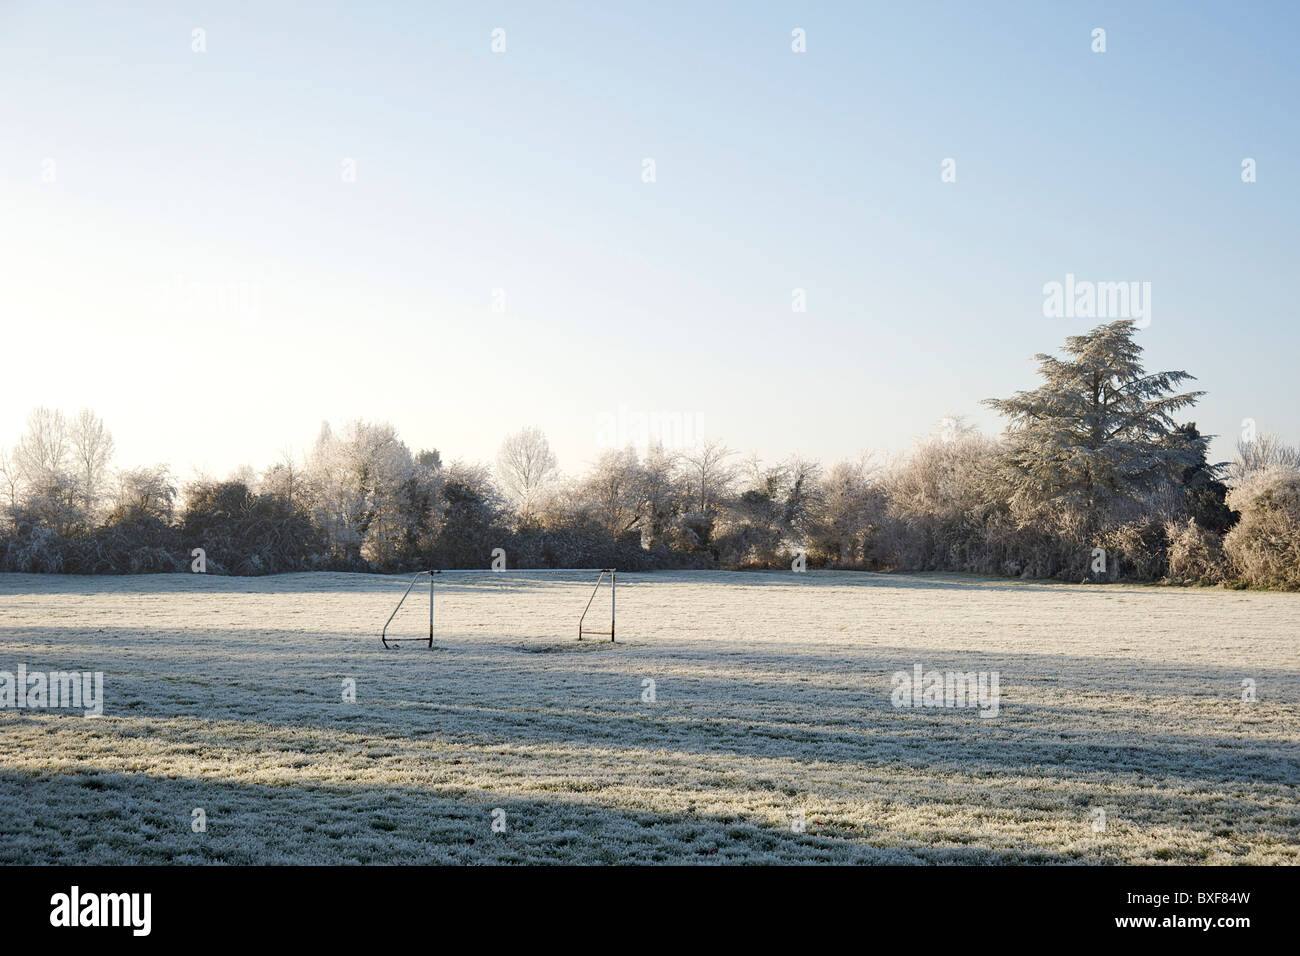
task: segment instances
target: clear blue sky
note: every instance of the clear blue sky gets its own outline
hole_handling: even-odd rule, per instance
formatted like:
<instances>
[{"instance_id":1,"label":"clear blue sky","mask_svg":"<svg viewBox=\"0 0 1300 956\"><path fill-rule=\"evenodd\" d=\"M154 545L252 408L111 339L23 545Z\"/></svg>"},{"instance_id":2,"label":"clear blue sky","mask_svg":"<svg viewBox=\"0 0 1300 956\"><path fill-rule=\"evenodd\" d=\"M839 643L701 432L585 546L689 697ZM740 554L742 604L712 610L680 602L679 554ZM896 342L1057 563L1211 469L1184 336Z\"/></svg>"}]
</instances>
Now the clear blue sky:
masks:
<instances>
[{"instance_id":1,"label":"clear blue sky","mask_svg":"<svg viewBox=\"0 0 1300 956\"><path fill-rule=\"evenodd\" d=\"M14 442L31 406L95 407L118 437L119 465L168 460L180 474L270 464L286 446L303 451L324 420L390 419L413 447L439 447L447 458L492 459L502 435L528 423L545 429L568 471L579 471L598 454L598 415L625 409L688 415L706 433L768 460L795 452L829 461L867 449L902 450L949 412L1001 428L977 401L1034 385L1032 356L1096 322L1043 317L1043 284L1073 273L1082 279L1152 283L1151 325L1140 333L1150 367L1187 369L1209 393L1191 417L1223 438L1214 451L1226 458L1243 419L1300 441L1294 367L1300 354L1295 288L1300 157L1297 5L1274 3L654 3L4 3L0 5L0 310L5 355L0 383L0 442ZM1241 183L1242 158L1258 161L1258 183ZM1091 52L1093 27L1107 30L1107 53ZM792 289L806 289L808 312L791 312ZM957 160L957 182L939 181L944 158ZM793 28L806 29L807 53L791 52ZM641 182L645 157L655 159L657 182ZM206 53L191 51L193 29L206 31ZM492 290L505 289L505 314L492 311ZM505 53L490 50L496 27L505 29ZM342 161L355 160L356 182L343 182Z\"/></svg>"}]
</instances>

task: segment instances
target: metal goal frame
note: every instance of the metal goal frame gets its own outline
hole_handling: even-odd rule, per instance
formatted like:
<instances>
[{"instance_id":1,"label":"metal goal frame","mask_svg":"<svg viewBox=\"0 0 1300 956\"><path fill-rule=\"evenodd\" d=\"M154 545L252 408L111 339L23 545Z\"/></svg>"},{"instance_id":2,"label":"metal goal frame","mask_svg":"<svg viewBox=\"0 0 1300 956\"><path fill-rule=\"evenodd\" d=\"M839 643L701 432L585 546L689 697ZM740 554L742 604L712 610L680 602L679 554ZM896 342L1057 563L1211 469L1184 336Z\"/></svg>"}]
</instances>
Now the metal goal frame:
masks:
<instances>
[{"instance_id":1,"label":"metal goal frame","mask_svg":"<svg viewBox=\"0 0 1300 956\"><path fill-rule=\"evenodd\" d=\"M438 575L465 574L507 574L511 573L542 574L560 573L577 574L599 574L595 586L578 622L578 640L582 641L584 636L608 636L612 644L615 640L616 582L616 568L587 568L583 569L516 569L502 570L480 569L434 569L418 572L409 584L381 631L381 644L387 649L402 642L425 642L428 648L433 648L435 580ZM400 637L388 638L386 632L398 612L416 585L426 575L429 580L429 638ZM609 576L611 601L610 631L590 631L584 627L585 619L607 575Z\"/></svg>"}]
</instances>

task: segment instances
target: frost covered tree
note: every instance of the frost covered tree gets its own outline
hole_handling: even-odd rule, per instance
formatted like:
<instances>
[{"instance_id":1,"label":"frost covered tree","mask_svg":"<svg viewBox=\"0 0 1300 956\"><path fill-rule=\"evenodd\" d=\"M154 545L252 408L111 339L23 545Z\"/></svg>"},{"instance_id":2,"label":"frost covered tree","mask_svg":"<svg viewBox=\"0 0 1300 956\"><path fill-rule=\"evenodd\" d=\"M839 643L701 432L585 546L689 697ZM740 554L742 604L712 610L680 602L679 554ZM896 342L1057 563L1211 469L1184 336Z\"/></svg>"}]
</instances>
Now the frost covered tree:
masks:
<instances>
[{"instance_id":1,"label":"frost covered tree","mask_svg":"<svg viewBox=\"0 0 1300 956\"><path fill-rule=\"evenodd\" d=\"M497 478L509 501L525 519L531 515L541 495L557 475L557 461L544 434L539 428L529 426L507 437L501 444L497 461Z\"/></svg>"},{"instance_id":2,"label":"frost covered tree","mask_svg":"<svg viewBox=\"0 0 1300 956\"><path fill-rule=\"evenodd\" d=\"M0 493L4 506L11 511L17 508L19 503L19 495L22 483L21 474L12 454L8 451L0 449Z\"/></svg>"},{"instance_id":3,"label":"frost covered tree","mask_svg":"<svg viewBox=\"0 0 1300 956\"><path fill-rule=\"evenodd\" d=\"M728 461L735 453L719 440L711 440L682 455L683 470L687 475L693 498L693 506L698 513L705 515L712 513L730 491L737 478L737 469Z\"/></svg>"},{"instance_id":4,"label":"frost covered tree","mask_svg":"<svg viewBox=\"0 0 1300 956\"><path fill-rule=\"evenodd\" d=\"M919 440L910 455L894 462L879 482L888 506L873 536L871 551L873 558L892 567L925 570L986 570L977 554L990 523L1005 509L1006 482L998 479L1000 444L978 432L942 424L932 435Z\"/></svg>"},{"instance_id":5,"label":"frost covered tree","mask_svg":"<svg viewBox=\"0 0 1300 956\"><path fill-rule=\"evenodd\" d=\"M1192 465L1183 469L1179 481L1171 491L1172 507L1165 509L1168 519L1177 520L1187 517L1193 520L1201 529L1222 534L1236 521L1232 511L1226 504L1228 489L1222 478L1228 466L1223 463L1211 464L1206 457L1207 446L1195 424L1190 422L1176 428L1171 436L1172 445L1191 451L1197 459Z\"/></svg>"},{"instance_id":6,"label":"frost covered tree","mask_svg":"<svg viewBox=\"0 0 1300 956\"><path fill-rule=\"evenodd\" d=\"M1300 470L1300 450L1285 444L1278 435L1262 434L1252 440L1239 440L1236 447L1236 456L1229 468L1229 474L1234 483L1242 481L1252 473L1278 466L1291 470Z\"/></svg>"},{"instance_id":7,"label":"frost covered tree","mask_svg":"<svg viewBox=\"0 0 1300 956\"><path fill-rule=\"evenodd\" d=\"M653 548L667 545L680 531L679 521L687 508L690 495L678 470L679 456L653 442L641 458L634 447L606 451L580 481L571 483L553 503L562 520L575 525L594 524L615 540L637 533L643 546Z\"/></svg>"},{"instance_id":8,"label":"frost covered tree","mask_svg":"<svg viewBox=\"0 0 1300 956\"><path fill-rule=\"evenodd\" d=\"M822 469L819 463L795 455L790 458L786 466L787 481L782 501L781 524L786 533L796 538L806 537L809 526L819 518L825 503L822 480Z\"/></svg>"},{"instance_id":9,"label":"frost covered tree","mask_svg":"<svg viewBox=\"0 0 1300 956\"><path fill-rule=\"evenodd\" d=\"M391 424L356 421L348 424L337 436L326 422L308 459L306 475L311 487L312 511L320 528L325 532L337 556L349 561L362 557L382 566L390 566L410 543L415 530L410 526L418 516L412 513L413 482L421 473L410 451Z\"/></svg>"},{"instance_id":10,"label":"frost covered tree","mask_svg":"<svg viewBox=\"0 0 1300 956\"><path fill-rule=\"evenodd\" d=\"M821 469L818 463L796 456L771 466L763 466L754 455L744 465L745 484L740 494L729 501L725 511L718 520L714 542L724 561L745 566L767 566L788 560L787 555L809 547L811 538L821 531L825 501Z\"/></svg>"},{"instance_id":11,"label":"frost covered tree","mask_svg":"<svg viewBox=\"0 0 1300 956\"><path fill-rule=\"evenodd\" d=\"M113 511L108 520L115 523L151 520L162 523L171 523L178 491L166 465L160 464L152 467L142 467L119 472L114 493Z\"/></svg>"},{"instance_id":12,"label":"frost covered tree","mask_svg":"<svg viewBox=\"0 0 1300 956\"><path fill-rule=\"evenodd\" d=\"M1140 361L1142 349L1134 340L1133 320L1119 320L1067 338L1063 356L1035 355L1044 384L1006 399L988 399L985 403L1010 419L1002 462L1011 505L1022 513L1040 513L1045 509L1061 509L1095 526L1114 516L1117 511L1168 484L1203 457L1206 436L1177 442L1174 413L1195 403L1203 391L1177 392L1179 384L1194 377L1184 371L1146 372Z\"/></svg>"},{"instance_id":13,"label":"frost covered tree","mask_svg":"<svg viewBox=\"0 0 1300 956\"><path fill-rule=\"evenodd\" d=\"M296 463L291 453L285 449L280 461L266 469L262 474L257 485L259 491L264 494L268 494L293 504L301 504L308 490L303 466Z\"/></svg>"},{"instance_id":14,"label":"frost covered tree","mask_svg":"<svg viewBox=\"0 0 1300 956\"><path fill-rule=\"evenodd\" d=\"M640 474L642 520L640 524L644 543L651 548L667 543L678 519L685 507L685 499L678 473L679 455L663 448L662 443L654 443L648 447L641 463Z\"/></svg>"},{"instance_id":15,"label":"frost covered tree","mask_svg":"<svg viewBox=\"0 0 1300 956\"><path fill-rule=\"evenodd\" d=\"M735 509L753 524L764 526L777 539L788 544L802 538L810 521L817 516L824 502L821 483L821 467L816 463L794 455L787 461L763 468L756 456L751 456L744 468L749 485L734 505Z\"/></svg>"},{"instance_id":16,"label":"frost covered tree","mask_svg":"<svg viewBox=\"0 0 1300 956\"><path fill-rule=\"evenodd\" d=\"M603 453L580 485L580 497L586 503L589 515L616 540L639 528L645 513L644 507L645 477L635 449L629 447L619 451L610 450Z\"/></svg>"},{"instance_id":17,"label":"frost covered tree","mask_svg":"<svg viewBox=\"0 0 1300 956\"><path fill-rule=\"evenodd\" d=\"M494 548L508 546L508 532L502 525L502 501L488 467L456 461L439 472L435 499L432 508L432 535L428 549L422 552L433 566L447 568L484 568L488 566Z\"/></svg>"},{"instance_id":18,"label":"frost covered tree","mask_svg":"<svg viewBox=\"0 0 1300 956\"><path fill-rule=\"evenodd\" d=\"M14 450L13 459L21 488L21 501L31 509L32 516L61 535L70 535L84 529L87 516L82 506L72 463L70 431L66 418L60 411L43 407L32 410L28 418L27 429Z\"/></svg>"},{"instance_id":19,"label":"frost covered tree","mask_svg":"<svg viewBox=\"0 0 1300 956\"><path fill-rule=\"evenodd\" d=\"M885 495L877 479L877 468L870 456L865 454L855 461L841 461L832 466L822 483L823 506L820 519L813 531L812 543L828 562L853 566L866 560L869 541L885 510Z\"/></svg>"},{"instance_id":20,"label":"frost covered tree","mask_svg":"<svg viewBox=\"0 0 1300 956\"><path fill-rule=\"evenodd\" d=\"M1300 450L1285 444L1276 436L1268 435L1238 445L1237 458L1232 469L1233 485L1227 497L1227 505L1240 515L1240 521L1224 536L1223 543L1238 580L1249 586L1300 589Z\"/></svg>"},{"instance_id":21,"label":"frost covered tree","mask_svg":"<svg viewBox=\"0 0 1300 956\"><path fill-rule=\"evenodd\" d=\"M45 487L62 483L68 476L70 446L68 425L62 411L41 407L35 409L29 414L26 431L15 448L14 459L18 470L27 488L38 493Z\"/></svg>"},{"instance_id":22,"label":"frost covered tree","mask_svg":"<svg viewBox=\"0 0 1300 956\"><path fill-rule=\"evenodd\" d=\"M108 470L114 451L114 441L104 422L89 409L83 409L72 422L69 435L70 455L82 506L88 515L94 515L99 509L108 477Z\"/></svg>"}]
</instances>

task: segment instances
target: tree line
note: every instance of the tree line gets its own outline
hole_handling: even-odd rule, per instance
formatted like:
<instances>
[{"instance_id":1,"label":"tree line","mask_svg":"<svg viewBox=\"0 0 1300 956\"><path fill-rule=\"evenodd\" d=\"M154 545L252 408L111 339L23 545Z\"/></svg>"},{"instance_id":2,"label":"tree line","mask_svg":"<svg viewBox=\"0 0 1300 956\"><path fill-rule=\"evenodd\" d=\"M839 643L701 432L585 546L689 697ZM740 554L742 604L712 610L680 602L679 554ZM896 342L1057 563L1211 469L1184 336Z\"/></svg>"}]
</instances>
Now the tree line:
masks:
<instances>
[{"instance_id":1,"label":"tree line","mask_svg":"<svg viewBox=\"0 0 1300 956\"><path fill-rule=\"evenodd\" d=\"M192 549L203 548L208 572L248 575L304 570L405 571L429 568L487 568L495 548L505 549L509 567L721 568L746 569L805 567L876 570L945 570L1081 581L1119 579L1300 589L1300 453L1270 435L1240 441L1233 463L1207 461L1208 437L1179 418L1203 393L1179 390L1192 377L1183 371L1146 372L1129 319L1068 338L1060 355L1038 355L1040 386L986 403L1007 419L1001 436L984 435L957 418L945 420L907 455L885 460L871 455L827 466L795 456L772 464L743 458L717 440L680 452L661 448L609 450L582 476L562 476L544 434L528 427L504 440L494 466L443 461L439 450L412 451L389 424L355 421L336 431L326 425L301 462L287 458L258 474L246 469L223 480L200 478L180 485L165 465L112 470L113 440L104 423L89 410L70 417L51 409L34 410L16 447L0 454L0 571L128 573L189 570Z\"/></svg>"}]
</instances>

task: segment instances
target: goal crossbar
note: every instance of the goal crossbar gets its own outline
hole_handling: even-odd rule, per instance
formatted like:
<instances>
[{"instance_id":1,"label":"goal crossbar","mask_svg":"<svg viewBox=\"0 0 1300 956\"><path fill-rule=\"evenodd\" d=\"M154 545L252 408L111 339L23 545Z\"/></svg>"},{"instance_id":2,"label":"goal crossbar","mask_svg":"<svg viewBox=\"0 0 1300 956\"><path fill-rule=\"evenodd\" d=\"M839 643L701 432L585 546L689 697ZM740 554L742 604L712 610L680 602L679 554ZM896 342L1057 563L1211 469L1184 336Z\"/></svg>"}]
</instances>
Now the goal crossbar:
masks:
<instances>
[{"instance_id":1,"label":"goal crossbar","mask_svg":"<svg viewBox=\"0 0 1300 956\"><path fill-rule=\"evenodd\" d=\"M429 648L433 648L434 626L434 580L441 575L466 574L507 574L511 573L528 574L599 574L595 585L578 623L578 641L582 640L584 636L608 636L613 643L615 639L616 586L616 568L566 568L562 569L516 569L502 570L480 569L432 569L419 572L413 577L381 631L381 644L386 648L405 642L425 642ZM427 575L429 582L429 630L427 638L399 637L387 638L387 630L416 585ZM585 628L585 620L607 574L609 578L611 601L610 631L596 631Z\"/></svg>"}]
</instances>

